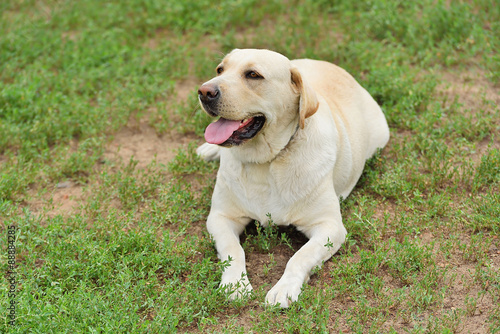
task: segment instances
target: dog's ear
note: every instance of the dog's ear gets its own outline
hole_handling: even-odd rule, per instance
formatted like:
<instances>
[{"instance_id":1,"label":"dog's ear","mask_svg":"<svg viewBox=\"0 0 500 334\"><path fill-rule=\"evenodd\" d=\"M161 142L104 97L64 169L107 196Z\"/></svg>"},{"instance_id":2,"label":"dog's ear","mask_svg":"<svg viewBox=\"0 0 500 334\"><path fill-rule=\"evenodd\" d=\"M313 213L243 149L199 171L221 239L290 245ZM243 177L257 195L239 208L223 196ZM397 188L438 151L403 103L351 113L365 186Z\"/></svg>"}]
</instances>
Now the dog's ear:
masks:
<instances>
[{"instance_id":1,"label":"dog's ear","mask_svg":"<svg viewBox=\"0 0 500 334\"><path fill-rule=\"evenodd\" d=\"M292 84L298 91L300 95L299 106L299 124L301 129L303 129L305 125L305 119L311 116L316 112L319 107L319 103L315 91L303 80L301 75L297 68L293 67L291 69L291 78Z\"/></svg>"}]
</instances>

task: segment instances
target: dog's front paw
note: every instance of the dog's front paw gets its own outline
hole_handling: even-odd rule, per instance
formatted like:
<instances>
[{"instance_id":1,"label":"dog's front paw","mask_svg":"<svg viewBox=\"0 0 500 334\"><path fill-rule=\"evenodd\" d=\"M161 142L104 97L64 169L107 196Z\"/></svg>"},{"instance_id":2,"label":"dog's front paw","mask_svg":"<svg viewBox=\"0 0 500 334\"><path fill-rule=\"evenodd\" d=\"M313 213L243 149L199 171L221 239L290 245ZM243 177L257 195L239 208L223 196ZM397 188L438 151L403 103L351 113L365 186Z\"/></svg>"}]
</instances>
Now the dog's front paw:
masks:
<instances>
[{"instance_id":1,"label":"dog's front paw","mask_svg":"<svg viewBox=\"0 0 500 334\"><path fill-rule=\"evenodd\" d=\"M237 279L223 279L220 284L220 288L227 294L229 299L232 300L244 298L250 295L253 289L253 288L245 274L241 278Z\"/></svg>"},{"instance_id":2,"label":"dog's front paw","mask_svg":"<svg viewBox=\"0 0 500 334\"><path fill-rule=\"evenodd\" d=\"M218 160L220 157L220 147L217 145L206 143L203 144L197 148L196 152L198 156L199 156L206 161L211 161Z\"/></svg>"},{"instance_id":3,"label":"dog's front paw","mask_svg":"<svg viewBox=\"0 0 500 334\"><path fill-rule=\"evenodd\" d=\"M297 301L298 297L301 292L303 282L301 280L292 278L287 279L281 278L278 282L267 294L266 299L266 303L272 305L276 305L285 308L289 307L291 303Z\"/></svg>"}]
</instances>

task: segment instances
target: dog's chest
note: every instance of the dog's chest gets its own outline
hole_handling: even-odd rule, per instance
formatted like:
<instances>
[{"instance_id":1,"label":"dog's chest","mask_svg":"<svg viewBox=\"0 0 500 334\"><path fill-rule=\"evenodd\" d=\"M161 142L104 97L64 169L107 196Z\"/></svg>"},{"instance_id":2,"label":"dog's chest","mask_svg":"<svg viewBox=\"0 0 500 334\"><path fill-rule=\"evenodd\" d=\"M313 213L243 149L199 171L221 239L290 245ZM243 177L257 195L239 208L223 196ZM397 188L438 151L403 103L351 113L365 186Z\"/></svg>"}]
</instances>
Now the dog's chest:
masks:
<instances>
[{"instance_id":1,"label":"dog's chest","mask_svg":"<svg viewBox=\"0 0 500 334\"><path fill-rule=\"evenodd\" d=\"M233 197L234 202L240 207L244 214L265 224L270 213L275 224L281 225L293 223L290 220L290 214L292 210L291 205L282 194L289 192L286 188L286 183L277 181L283 177L277 178L275 174L271 173L269 164L258 164L246 165L235 163L223 177L224 181Z\"/></svg>"}]
</instances>

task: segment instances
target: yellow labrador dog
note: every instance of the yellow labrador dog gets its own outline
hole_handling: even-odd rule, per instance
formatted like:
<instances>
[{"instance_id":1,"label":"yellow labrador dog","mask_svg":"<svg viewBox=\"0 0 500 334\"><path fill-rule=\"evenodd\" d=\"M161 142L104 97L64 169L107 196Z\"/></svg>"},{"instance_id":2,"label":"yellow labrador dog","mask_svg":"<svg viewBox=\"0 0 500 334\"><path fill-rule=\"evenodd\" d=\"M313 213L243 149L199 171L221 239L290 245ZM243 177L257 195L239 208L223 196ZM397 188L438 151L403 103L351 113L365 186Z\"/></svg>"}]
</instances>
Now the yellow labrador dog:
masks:
<instances>
[{"instance_id":1,"label":"yellow labrador dog","mask_svg":"<svg viewBox=\"0 0 500 334\"><path fill-rule=\"evenodd\" d=\"M198 148L197 153L206 160L221 159L212 201L211 210L207 220L207 229L214 239L220 260L229 262L222 275L221 285L231 290L231 298L238 298L253 290L246 273L245 255L238 238L249 222L256 220L266 225L268 213L276 225L293 225L310 239L289 261L282 277L266 296L267 303L284 307L297 300L303 284L308 281L311 270L331 257L344 242L347 232L343 226L338 197L347 197L360 177L366 160L389 141L389 129L382 110L366 90L362 87L344 70L328 62L306 59L290 60L281 54L267 50L235 49L225 57L216 69L217 76L201 86L198 92L201 106L210 115L219 119L207 127L205 134L206 143Z\"/></svg>"}]
</instances>

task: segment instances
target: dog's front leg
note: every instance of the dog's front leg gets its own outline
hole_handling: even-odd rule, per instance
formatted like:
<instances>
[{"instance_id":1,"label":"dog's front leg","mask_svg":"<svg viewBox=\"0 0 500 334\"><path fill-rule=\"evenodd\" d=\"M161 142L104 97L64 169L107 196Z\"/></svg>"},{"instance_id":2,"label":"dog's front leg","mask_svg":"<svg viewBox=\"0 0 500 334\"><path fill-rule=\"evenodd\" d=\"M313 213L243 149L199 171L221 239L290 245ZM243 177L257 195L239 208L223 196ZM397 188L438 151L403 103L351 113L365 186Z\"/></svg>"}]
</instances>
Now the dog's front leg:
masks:
<instances>
[{"instance_id":1,"label":"dog's front leg","mask_svg":"<svg viewBox=\"0 0 500 334\"><path fill-rule=\"evenodd\" d=\"M310 273L315 267L320 266L334 254L336 253L344 241L347 233L341 221L337 220L314 224L301 231L311 239L307 243L294 254L287 264L284 274L277 283L268 293L266 297L266 302L273 305L278 305L282 307L288 307L290 303L297 300L303 284L308 281Z\"/></svg>"},{"instance_id":2,"label":"dog's front leg","mask_svg":"<svg viewBox=\"0 0 500 334\"><path fill-rule=\"evenodd\" d=\"M221 281L220 286L225 288L229 295L230 299L240 298L248 294L253 289L248 279L245 262L245 254L243 249L240 244L239 236L243 231L245 227L250 221L249 219L230 219L218 212L211 212L207 220L207 226L208 232L213 236L220 261L228 261L228 266L224 268Z\"/></svg>"}]
</instances>

